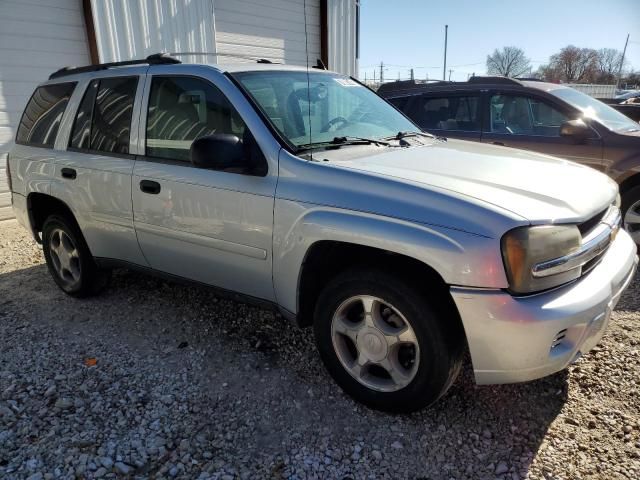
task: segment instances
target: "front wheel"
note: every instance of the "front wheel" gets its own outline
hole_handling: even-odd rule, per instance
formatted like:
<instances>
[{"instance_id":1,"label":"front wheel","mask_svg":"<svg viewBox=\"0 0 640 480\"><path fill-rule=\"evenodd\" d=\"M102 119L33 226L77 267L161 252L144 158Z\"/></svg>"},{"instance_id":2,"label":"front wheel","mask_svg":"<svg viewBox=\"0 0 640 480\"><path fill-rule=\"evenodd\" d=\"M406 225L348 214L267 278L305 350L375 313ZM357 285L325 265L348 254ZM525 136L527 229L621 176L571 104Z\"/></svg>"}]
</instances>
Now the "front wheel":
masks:
<instances>
[{"instance_id":1,"label":"front wheel","mask_svg":"<svg viewBox=\"0 0 640 480\"><path fill-rule=\"evenodd\" d=\"M463 340L457 327L458 318L447 318L442 309L435 308L426 299L424 294L395 277L380 271L360 269L341 274L327 285L319 297L315 312L314 324L316 344L322 359L329 372L342 389L357 400L371 407L387 411L402 412L414 411L432 404L446 392L459 372L462 360Z\"/></svg>"},{"instance_id":2,"label":"front wheel","mask_svg":"<svg viewBox=\"0 0 640 480\"><path fill-rule=\"evenodd\" d=\"M631 236L636 244L640 246L640 186L636 186L628 190L621 195L622 199L622 204L621 208L624 228Z\"/></svg>"}]
</instances>

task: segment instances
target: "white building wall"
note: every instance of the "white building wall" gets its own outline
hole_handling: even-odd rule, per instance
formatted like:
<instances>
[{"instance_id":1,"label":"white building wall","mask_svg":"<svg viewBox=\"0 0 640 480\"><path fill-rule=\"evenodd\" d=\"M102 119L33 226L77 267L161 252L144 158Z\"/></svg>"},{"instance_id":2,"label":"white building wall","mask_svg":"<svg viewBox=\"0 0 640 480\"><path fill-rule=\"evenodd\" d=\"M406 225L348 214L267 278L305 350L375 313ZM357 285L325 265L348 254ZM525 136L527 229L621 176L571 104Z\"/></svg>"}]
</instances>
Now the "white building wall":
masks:
<instances>
[{"instance_id":1,"label":"white building wall","mask_svg":"<svg viewBox=\"0 0 640 480\"><path fill-rule=\"evenodd\" d=\"M158 52L208 52L215 53L216 49L213 0L91 0L93 19L100 62L110 62L142 58ZM187 56L180 59L185 62L207 62L207 56Z\"/></svg>"},{"instance_id":2,"label":"white building wall","mask_svg":"<svg viewBox=\"0 0 640 480\"><path fill-rule=\"evenodd\" d=\"M309 65L315 65L320 56L320 0L306 0L306 17L304 0L214 0L215 10L216 38L219 53L225 55L218 61L242 61L242 58L230 58L226 55L238 55L243 57L264 58L275 62L296 65L306 65L306 49L308 43ZM305 27L306 25L307 45L305 41Z\"/></svg>"},{"instance_id":3,"label":"white building wall","mask_svg":"<svg viewBox=\"0 0 640 480\"><path fill-rule=\"evenodd\" d=\"M359 0L327 0L328 34L328 69L352 76L357 77L358 73L357 44L358 39L357 14Z\"/></svg>"},{"instance_id":4,"label":"white building wall","mask_svg":"<svg viewBox=\"0 0 640 480\"><path fill-rule=\"evenodd\" d=\"M160 52L206 52L219 55L217 62L239 62L262 58L289 64L306 65L305 22L305 0L91 0L100 62L106 62L142 58L150 54ZM309 60L313 65L320 56L320 0L306 0L306 29L309 52ZM184 62L216 62L216 56L190 56L179 58Z\"/></svg>"},{"instance_id":5,"label":"white building wall","mask_svg":"<svg viewBox=\"0 0 640 480\"><path fill-rule=\"evenodd\" d=\"M0 219L13 217L6 178L5 165L6 154L10 149L15 136L15 131L25 106L36 86L41 82L46 80L51 73L64 66L73 65L84 65L90 62L81 0L1 0L0 5Z\"/></svg>"}]
</instances>

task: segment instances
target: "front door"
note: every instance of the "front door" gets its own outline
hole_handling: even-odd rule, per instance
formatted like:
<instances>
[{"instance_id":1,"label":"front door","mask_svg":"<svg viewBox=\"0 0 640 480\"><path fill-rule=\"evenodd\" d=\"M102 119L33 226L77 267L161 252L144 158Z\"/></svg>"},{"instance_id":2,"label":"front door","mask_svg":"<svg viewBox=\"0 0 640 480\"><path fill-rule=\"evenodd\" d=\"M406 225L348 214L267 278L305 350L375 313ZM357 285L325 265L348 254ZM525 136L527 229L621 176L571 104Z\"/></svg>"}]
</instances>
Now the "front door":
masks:
<instances>
[{"instance_id":1,"label":"front door","mask_svg":"<svg viewBox=\"0 0 640 480\"><path fill-rule=\"evenodd\" d=\"M144 155L137 158L132 183L135 226L142 251L153 269L267 300L274 300L272 277L272 234L274 199L277 170L269 167L267 175L261 176L241 167L224 170L199 168L190 163L190 148L193 141L202 136L221 133L234 135L242 140L247 152L252 148L259 148L245 121L221 90L211 81L200 77L154 74L147 77L141 125L141 137L144 142ZM229 81L223 76L219 82Z\"/></svg>"},{"instance_id":2,"label":"front door","mask_svg":"<svg viewBox=\"0 0 640 480\"><path fill-rule=\"evenodd\" d=\"M565 121L570 119L569 114L541 97L526 94L494 92L489 96L489 110L482 134L482 142L534 151L555 156L587 165L602 171L602 142L597 132L593 131L593 137L582 141L560 136L560 125Z\"/></svg>"}]
</instances>

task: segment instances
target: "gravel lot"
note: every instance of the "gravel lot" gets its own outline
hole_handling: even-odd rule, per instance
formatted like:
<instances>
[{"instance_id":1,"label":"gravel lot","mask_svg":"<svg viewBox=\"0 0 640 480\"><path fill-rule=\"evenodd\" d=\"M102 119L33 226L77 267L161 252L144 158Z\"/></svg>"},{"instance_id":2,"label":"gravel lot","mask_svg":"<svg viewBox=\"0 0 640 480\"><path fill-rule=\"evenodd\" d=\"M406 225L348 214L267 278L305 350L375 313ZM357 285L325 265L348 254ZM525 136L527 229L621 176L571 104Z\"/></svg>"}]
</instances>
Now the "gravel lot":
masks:
<instances>
[{"instance_id":1,"label":"gravel lot","mask_svg":"<svg viewBox=\"0 0 640 480\"><path fill-rule=\"evenodd\" d=\"M57 289L47 273L39 247L14 220L0 223L0 478L338 478L462 479L467 478L640 479L640 286L636 280L621 300L602 345L565 372L528 384L475 387L468 364L449 394L431 409L407 416L394 416L369 410L348 399L326 374L314 348L311 330L299 331L274 313L216 297L206 289L169 283L126 271L116 271L111 287L101 296L87 300L73 300Z\"/></svg>"}]
</instances>

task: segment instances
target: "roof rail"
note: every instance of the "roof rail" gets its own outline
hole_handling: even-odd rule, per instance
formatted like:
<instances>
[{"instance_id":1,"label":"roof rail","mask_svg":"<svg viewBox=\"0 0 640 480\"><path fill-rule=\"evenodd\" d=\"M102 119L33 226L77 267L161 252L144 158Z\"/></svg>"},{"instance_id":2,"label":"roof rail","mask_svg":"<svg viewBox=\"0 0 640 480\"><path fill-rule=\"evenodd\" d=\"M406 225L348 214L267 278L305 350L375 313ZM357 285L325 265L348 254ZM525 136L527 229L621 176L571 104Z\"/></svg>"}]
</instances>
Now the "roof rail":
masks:
<instances>
[{"instance_id":1,"label":"roof rail","mask_svg":"<svg viewBox=\"0 0 640 480\"><path fill-rule=\"evenodd\" d=\"M104 70L115 67L145 64L151 65L164 64L178 64L182 62L166 53L158 53L150 55L144 59L131 60L125 61L105 63L78 67L64 67L51 74L49 80L75 74Z\"/></svg>"},{"instance_id":2,"label":"roof rail","mask_svg":"<svg viewBox=\"0 0 640 480\"><path fill-rule=\"evenodd\" d=\"M468 83L475 84L501 84L518 85L522 85L521 82L516 79L507 77L499 76L473 76L468 79Z\"/></svg>"}]
</instances>

